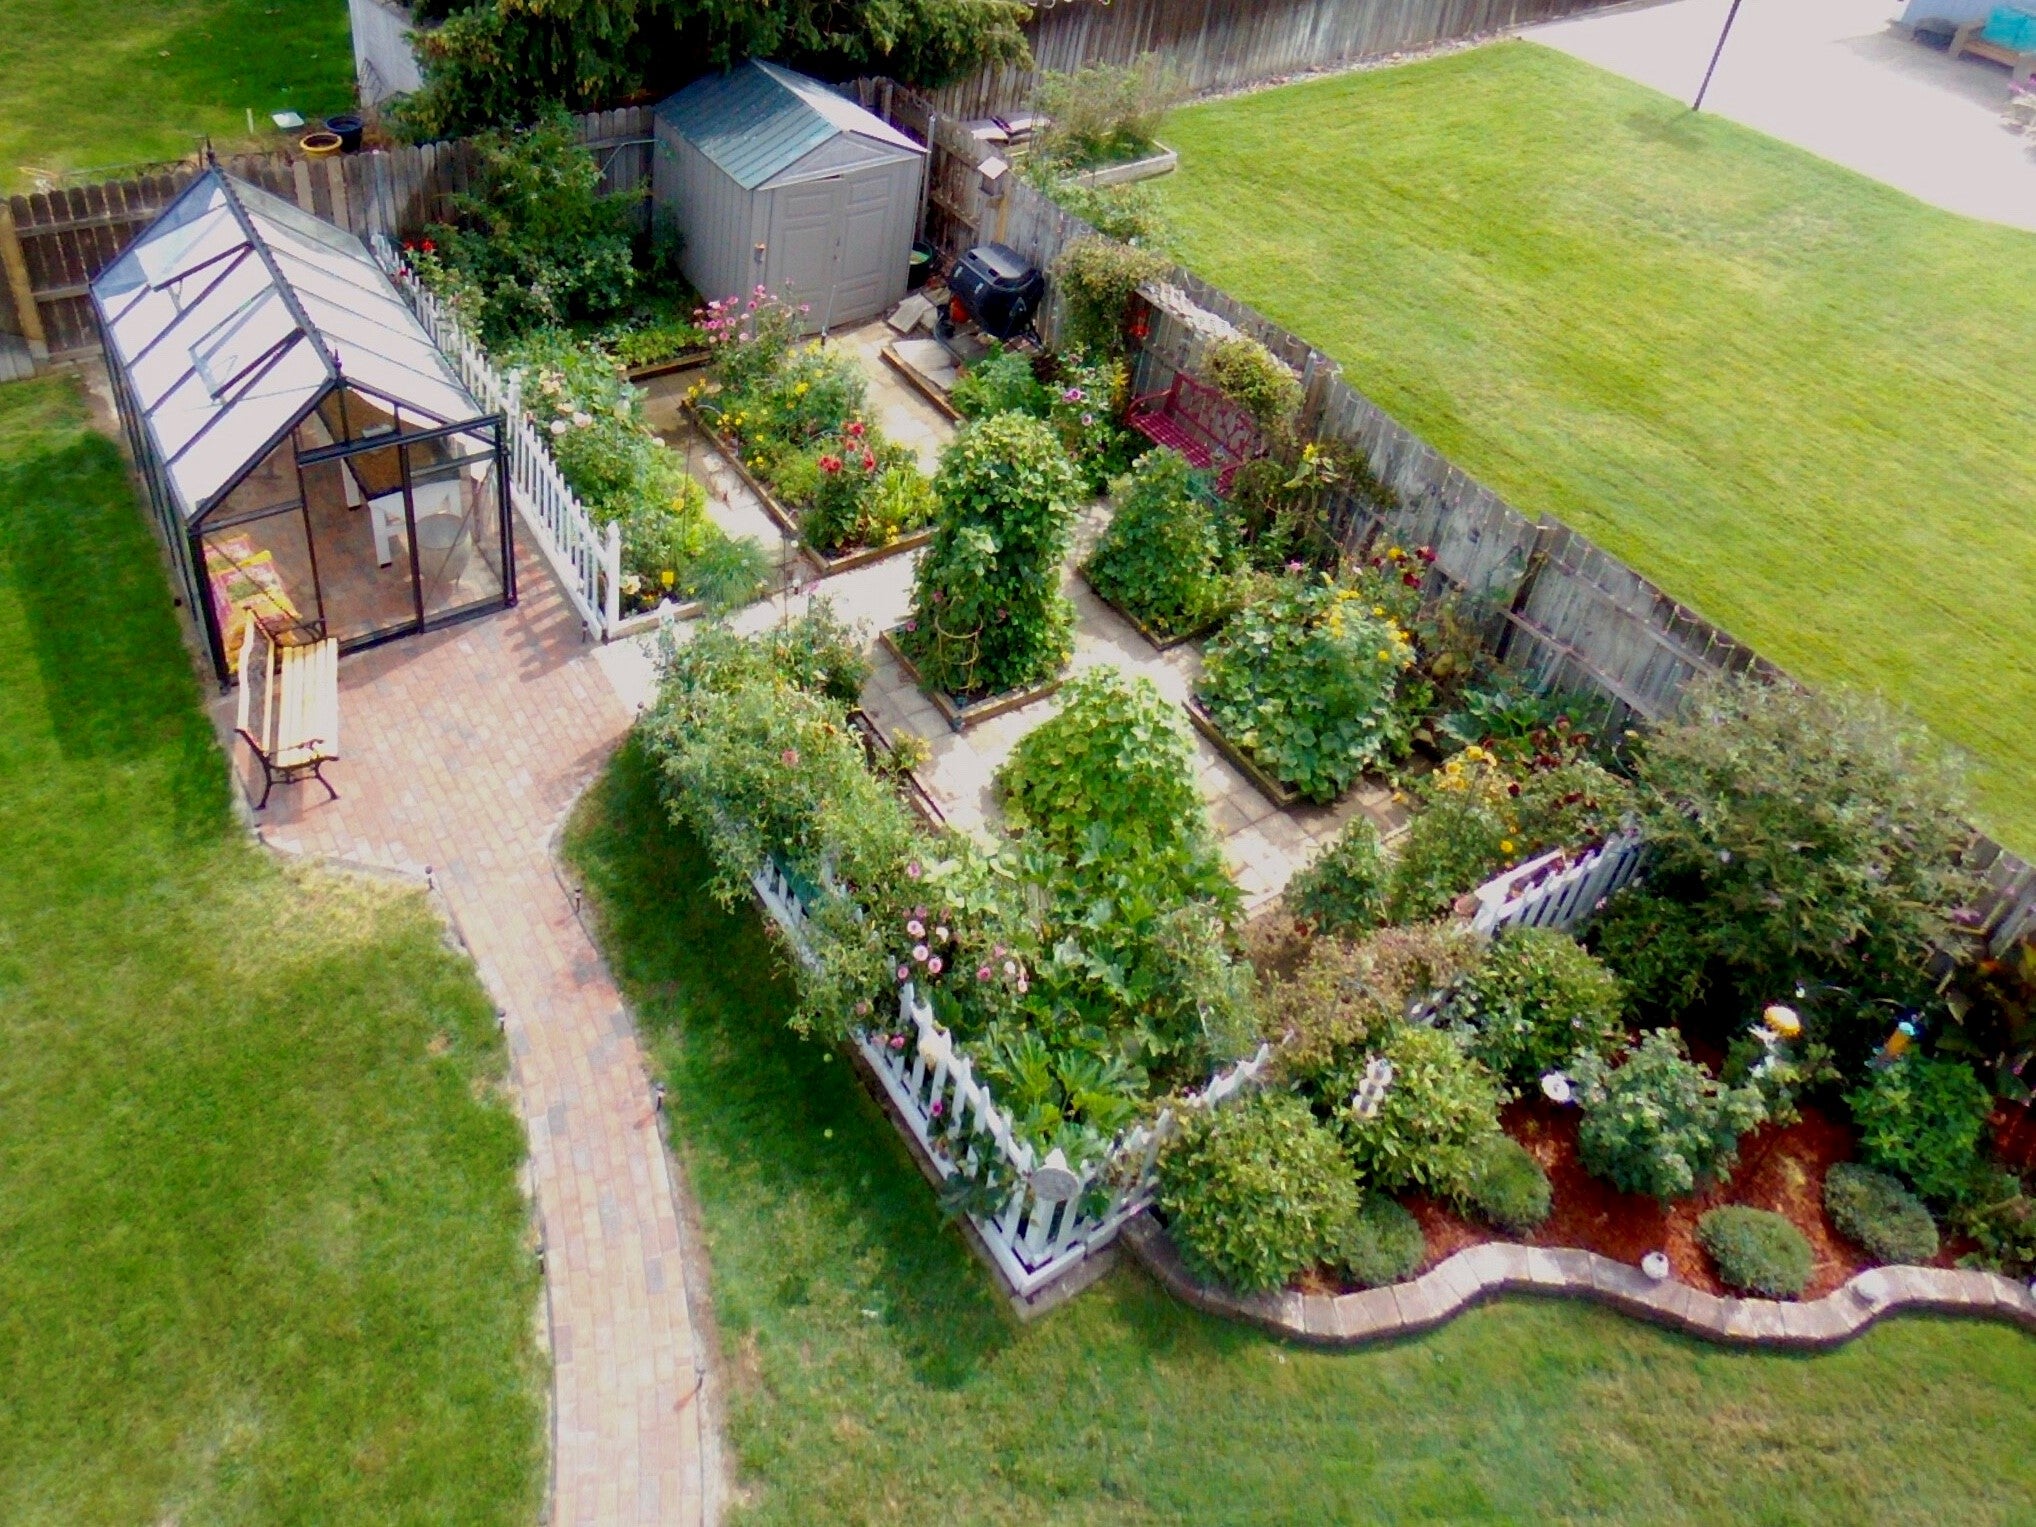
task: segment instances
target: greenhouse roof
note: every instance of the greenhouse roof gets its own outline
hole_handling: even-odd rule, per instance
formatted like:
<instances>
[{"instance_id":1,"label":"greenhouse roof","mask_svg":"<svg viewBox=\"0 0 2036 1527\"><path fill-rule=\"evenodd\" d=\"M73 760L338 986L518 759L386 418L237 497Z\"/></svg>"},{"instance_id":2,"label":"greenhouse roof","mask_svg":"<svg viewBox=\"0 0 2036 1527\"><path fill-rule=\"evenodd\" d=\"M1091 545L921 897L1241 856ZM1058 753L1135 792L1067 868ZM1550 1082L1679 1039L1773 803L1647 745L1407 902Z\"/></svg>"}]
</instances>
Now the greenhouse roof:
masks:
<instances>
[{"instance_id":1,"label":"greenhouse roof","mask_svg":"<svg viewBox=\"0 0 2036 1527\"><path fill-rule=\"evenodd\" d=\"M360 240L243 181L212 168L192 183L91 286L111 361L121 369L186 522L196 520L259 463L318 400L340 382L442 424L458 424L484 414Z\"/></svg>"},{"instance_id":2,"label":"greenhouse roof","mask_svg":"<svg viewBox=\"0 0 2036 1527\"><path fill-rule=\"evenodd\" d=\"M814 80L772 64L751 60L731 71L698 79L661 104L656 112L744 189L758 188L831 139L847 133L919 155L924 147L872 113Z\"/></svg>"}]
</instances>

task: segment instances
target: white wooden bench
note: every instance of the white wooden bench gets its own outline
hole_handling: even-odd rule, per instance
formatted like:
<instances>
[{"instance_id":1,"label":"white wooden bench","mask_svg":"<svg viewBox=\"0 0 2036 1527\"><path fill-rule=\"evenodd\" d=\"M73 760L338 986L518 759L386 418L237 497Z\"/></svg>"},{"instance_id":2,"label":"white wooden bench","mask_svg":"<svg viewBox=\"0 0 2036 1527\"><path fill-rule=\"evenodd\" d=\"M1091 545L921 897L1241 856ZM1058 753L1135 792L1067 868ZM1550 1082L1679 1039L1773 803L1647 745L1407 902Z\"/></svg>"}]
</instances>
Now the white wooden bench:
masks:
<instances>
[{"instance_id":1,"label":"white wooden bench","mask_svg":"<svg viewBox=\"0 0 2036 1527\"><path fill-rule=\"evenodd\" d=\"M339 793L322 774L322 764L338 758L339 728L337 684L338 642L333 638L280 646L259 620L249 616L238 659L239 688L237 729L264 769L265 785L255 810L264 809L273 785L315 777L336 801ZM259 726L255 724L255 687L261 686Z\"/></svg>"}]
</instances>

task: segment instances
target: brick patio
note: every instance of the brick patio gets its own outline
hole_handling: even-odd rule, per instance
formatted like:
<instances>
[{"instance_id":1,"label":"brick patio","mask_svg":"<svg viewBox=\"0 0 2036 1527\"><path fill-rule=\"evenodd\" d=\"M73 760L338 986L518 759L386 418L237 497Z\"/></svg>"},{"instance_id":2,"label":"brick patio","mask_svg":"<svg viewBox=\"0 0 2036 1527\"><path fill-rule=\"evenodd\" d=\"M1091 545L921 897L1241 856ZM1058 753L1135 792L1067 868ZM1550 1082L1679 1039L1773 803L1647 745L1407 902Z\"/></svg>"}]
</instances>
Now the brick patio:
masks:
<instances>
[{"instance_id":1,"label":"brick patio","mask_svg":"<svg viewBox=\"0 0 2036 1527\"><path fill-rule=\"evenodd\" d=\"M526 548L518 563L524 602L506 613L351 656L340 667L343 759L327 769L342 798L330 803L315 784L278 789L259 821L275 847L419 876L429 867L504 1017L518 1102L529 1133L531 1178L544 1241L554 1385L555 1522L694 1522L704 1519L708 1435L703 1436L677 1206L638 1038L620 997L553 868L549 850L559 821L624 733L631 717L543 561ZM245 748L235 748L235 766L246 783Z\"/></svg>"}]
</instances>

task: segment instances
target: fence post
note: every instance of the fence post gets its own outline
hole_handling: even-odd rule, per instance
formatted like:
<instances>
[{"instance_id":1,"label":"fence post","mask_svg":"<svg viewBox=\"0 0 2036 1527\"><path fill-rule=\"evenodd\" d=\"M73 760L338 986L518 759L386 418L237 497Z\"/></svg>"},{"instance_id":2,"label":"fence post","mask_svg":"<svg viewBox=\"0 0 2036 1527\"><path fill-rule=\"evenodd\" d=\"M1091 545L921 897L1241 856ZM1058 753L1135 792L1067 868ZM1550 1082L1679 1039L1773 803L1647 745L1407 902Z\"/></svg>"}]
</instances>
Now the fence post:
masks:
<instances>
[{"instance_id":1,"label":"fence post","mask_svg":"<svg viewBox=\"0 0 2036 1527\"><path fill-rule=\"evenodd\" d=\"M33 360L40 364L48 360L49 354L46 336L16 229L11 205L5 196L0 196L0 258L24 338Z\"/></svg>"},{"instance_id":2,"label":"fence post","mask_svg":"<svg viewBox=\"0 0 2036 1527\"><path fill-rule=\"evenodd\" d=\"M620 589L621 533L619 521L611 521L606 527L605 549L603 555L604 599L604 629L600 636L604 642L620 622Z\"/></svg>"}]
</instances>

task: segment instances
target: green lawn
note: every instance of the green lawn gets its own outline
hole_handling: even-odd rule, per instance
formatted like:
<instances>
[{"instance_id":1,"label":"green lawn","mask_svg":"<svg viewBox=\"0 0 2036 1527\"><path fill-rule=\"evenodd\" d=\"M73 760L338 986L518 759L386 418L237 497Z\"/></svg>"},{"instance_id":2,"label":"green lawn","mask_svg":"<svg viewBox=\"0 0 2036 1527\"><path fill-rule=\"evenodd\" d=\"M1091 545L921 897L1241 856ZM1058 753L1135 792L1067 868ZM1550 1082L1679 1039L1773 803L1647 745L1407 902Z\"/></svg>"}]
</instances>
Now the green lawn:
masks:
<instances>
[{"instance_id":1,"label":"green lawn","mask_svg":"<svg viewBox=\"0 0 2036 1527\"><path fill-rule=\"evenodd\" d=\"M346 0L7 0L0 58L0 191L26 189L35 171L88 169L189 156L207 134L223 150L246 146L246 112L252 109L260 136L280 145L268 113L293 108L308 119L349 109L355 93Z\"/></svg>"},{"instance_id":2,"label":"green lawn","mask_svg":"<svg viewBox=\"0 0 2036 1527\"><path fill-rule=\"evenodd\" d=\"M602 915L609 955L644 1024L706 1231L716 1310L732 1384L731 1442L751 1520L765 1522L1600 1521L2009 1523L2036 1511L2036 1460L2027 1445L2036 1392L2036 1340L2004 1326L1909 1317L1837 1353L1814 1358L1723 1352L1580 1306L1513 1300L1472 1313L1429 1337L1353 1354L1310 1353L1192 1313L1127 1269L1030 1328L1009 1320L844 1058L785 1029L791 994L753 911L720 912L701 890L707 866L696 843L663 822L644 755L627 747L576 818L568 846Z\"/></svg>"},{"instance_id":3,"label":"green lawn","mask_svg":"<svg viewBox=\"0 0 2036 1527\"><path fill-rule=\"evenodd\" d=\"M1514 41L1414 65L1302 84L1179 111L1165 128L1184 164L1164 185L1190 267L1338 358L1356 387L1525 512L1566 520L1804 679L1882 688L1974 756L1982 820L2023 854L2036 853L2036 354L2036 236L1943 214L1821 160L1534 45Z\"/></svg>"},{"instance_id":4,"label":"green lawn","mask_svg":"<svg viewBox=\"0 0 2036 1527\"><path fill-rule=\"evenodd\" d=\"M539 1288L517 1179L523 1131L499 1093L504 1054L485 995L417 893L278 866L227 814L227 778L173 614L161 565L113 443L88 429L76 384L57 379L0 386L0 1055L0 1519L10 1524L530 1521L542 1486L542 1366L532 1344Z\"/></svg>"}]
</instances>

